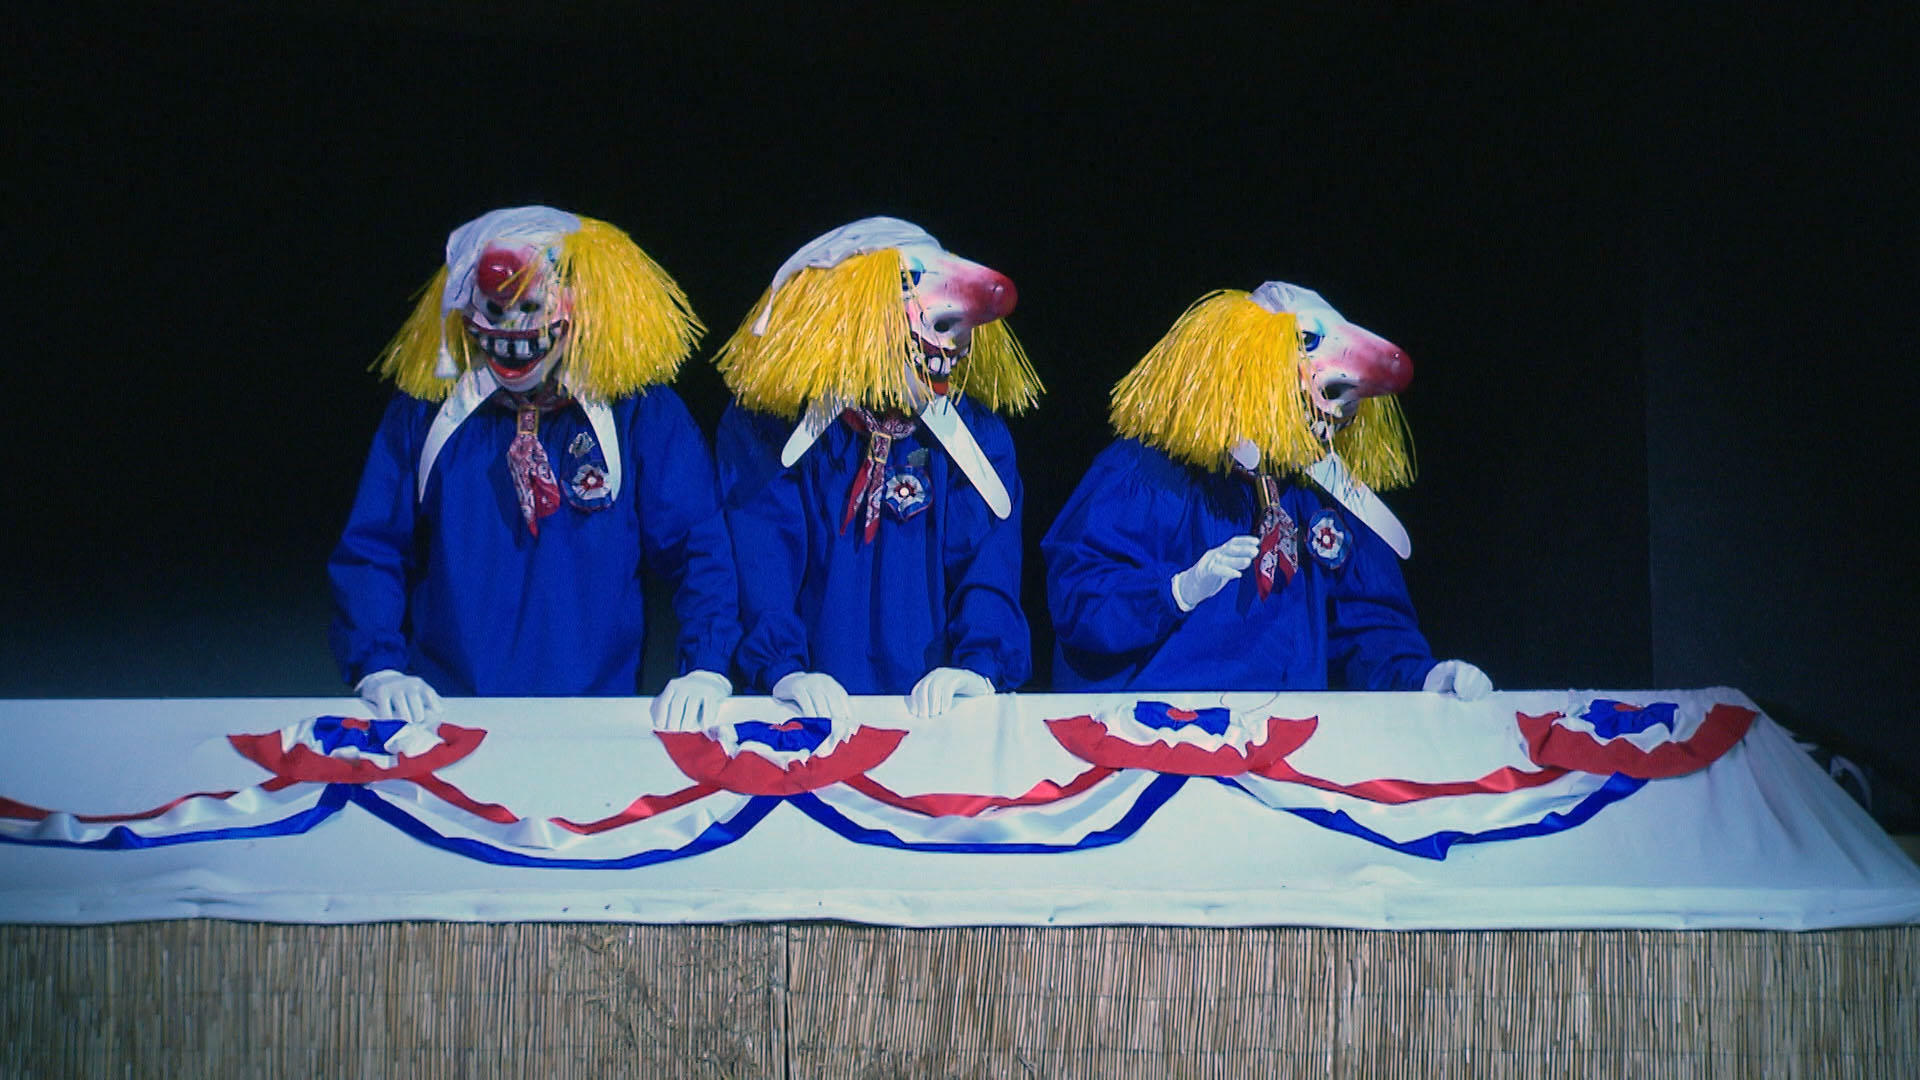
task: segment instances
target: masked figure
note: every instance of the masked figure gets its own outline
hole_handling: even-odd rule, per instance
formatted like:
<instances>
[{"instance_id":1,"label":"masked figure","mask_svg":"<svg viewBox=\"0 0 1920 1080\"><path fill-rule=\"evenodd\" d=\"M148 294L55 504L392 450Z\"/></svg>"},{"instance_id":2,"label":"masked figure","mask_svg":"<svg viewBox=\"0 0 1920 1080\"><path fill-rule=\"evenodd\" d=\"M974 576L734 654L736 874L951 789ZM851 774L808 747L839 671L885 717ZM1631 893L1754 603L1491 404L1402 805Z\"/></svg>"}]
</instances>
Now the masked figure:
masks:
<instances>
[{"instance_id":1,"label":"masked figure","mask_svg":"<svg viewBox=\"0 0 1920 1080\"><path fill-rule=\"evenodd\" d=\"M1059 644L1054 681L1059 690L1153 689L1158 690L1425 689L1478 697L1492 688L1484 673L1460 661L1436 663L1416 621L1397 562L1410 553L1405 531L1371 489L1407 484L1412 472L1404 424L1394 398L1411 380L1412 363L1397 346L1349 322L1311 290L1272 281L1254 292L1222 291L1199 300L1114 390L1111 419L1121 439L1101 453L1043 540L1050 608Z\"/></svg>"},{"instance_id":2,"label":"masked figure","mask_svg":"<svg viewBox=\"0 0 1920 1080\"><path fill-rule=\"evenodd\" d=\"M330 641L345 676L378 711L413 718L438 705L437 691L460 695L620 695L636 693L645 631L641 571L671 582L678 625L678 676L655 701L655 720L667 726L689 726L732 690L725 673L738 638L736 578L706 443L679 398L667 386L702 331L678 286L621 231L602 222L541 206L490 212L452 233L444 265L379 365L400 387L379 425L347 527L328 565L336 610Z\"/></svg>"},{"instance_id":3,"label":"masked figure","mask_svg":"<svg viewBox=\"0 0 1920 1080\"><path fill-rule=\"evenodd\" d=\"M1021 605L1021 487L1009 432L996 411L1030 408L1042 388L1002 318L1015 306L1015 290L1006 276L948 253L922 229L894 218L869 218L827 233L796 253L715 361L736 398L721 420L716 450L727 516L741 570L743 639L738 661L746 678L811 715L844 717L847 694L909 693L913 711L926 716L946 710L955 698L1018 686L1030 673L1030 633Z\"/></svg>"}]
</instances>

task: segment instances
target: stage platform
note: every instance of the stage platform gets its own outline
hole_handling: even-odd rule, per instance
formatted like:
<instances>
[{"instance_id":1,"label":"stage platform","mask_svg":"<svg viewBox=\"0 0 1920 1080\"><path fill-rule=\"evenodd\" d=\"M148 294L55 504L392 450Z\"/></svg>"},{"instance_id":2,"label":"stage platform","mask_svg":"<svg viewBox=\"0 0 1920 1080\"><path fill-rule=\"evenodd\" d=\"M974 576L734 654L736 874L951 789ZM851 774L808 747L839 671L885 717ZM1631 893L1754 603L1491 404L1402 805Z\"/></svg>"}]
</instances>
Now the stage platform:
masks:
<instances>
[{"instance_id":1,"label":"stage platform","mask_svg":"<svg viewBox=\"0 0 1920 1080\"><path fill-rule=\"evenodd\" d=\"M805 755L770 749L792 719L765 698L730 702L727 732L661 740L643 727L644 701L455 701L411 753L308 754L377 731L314 721L355 712L351 700L0 702L0 972L1 1076L162 1075L1167 1077L1172 1076L1920 1076L1920 869L1737 690L1715 690L1501 694L1470 705L1421 695L1002 696L938 721L912 721L892 698L858 702L869 736L830 735Z\"/></svg>"}]
</instances>

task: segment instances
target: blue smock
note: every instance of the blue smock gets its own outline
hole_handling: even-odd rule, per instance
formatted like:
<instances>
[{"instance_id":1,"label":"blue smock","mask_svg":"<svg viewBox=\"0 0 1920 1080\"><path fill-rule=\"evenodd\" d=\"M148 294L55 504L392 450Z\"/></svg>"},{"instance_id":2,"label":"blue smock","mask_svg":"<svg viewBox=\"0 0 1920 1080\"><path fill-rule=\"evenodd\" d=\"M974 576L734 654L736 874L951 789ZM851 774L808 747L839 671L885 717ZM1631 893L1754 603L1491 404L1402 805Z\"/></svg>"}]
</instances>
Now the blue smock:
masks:
<instances>
[{"instance_id":1,"label":"blue smock","mask_svg":"<svg viewBox=\"0 0 1920 1080\"><path fill-rule=\"evenodd\" d=\"M859 513L843 533L841 523L850 487L867 451L867 436L842 419L833 423L790 469L778 460L795 423L732 404L722 417L715 445L720 483L740 574L743 638L737 661L747 684L765 690L789 672L816 671L830 674L852 694L906 694L929 669L945 666L975 670L1001 690L1018 686L1031 674L1030 631L1020 603L1022 493L1010 434L999 416L963 398L953 404L1012 496L1010 518L1000 521L936 440L922 428L892 444L888 472L919 470L930 498L924 509L901 521L884 510L873 541L864 541Z\"/></svg>"},{"instance_id":2,"label":"blue smock","mask_svg":"<svg viewBox=\"0 0 1920 1080\"><path fill-rule=\"evenodd\" d=\"M1261 600L1252 570L1188 612L1181 611L1171 593L1170 580L1220 543L1253 533L1259 506L1252 485L1232 475L1200 471L1134 440L1119 440L1100 454L1042 541L1050 609L1058 642L1053 682L1056 690L1207 690L1418 689L1435 661L1417 624L1395 553L1363 523L1316 489L1296 484L1283 489L1281 503L1300 533L1300 567L1291 580ZM1308 552L1307 529L1323 511L1347 538L1343 558L1327 561Z\"/></svg>"},{"instance_id":3,"label":"blue smock","mask_svg":"<svg viewBox=\"0 0 1920 1080\"><path fill-rule=\"evenodd\" d=\"M415 496L421 445L440 406L399 393L391 402L377 430L348 524L327 566L336 609L329 637L342 674L351 685L373 670L395 669L419 676L443 694L502 696L629 695L637 692L646 630L641 571L670 582L678 624L677 669L727 671L738 637L737 589L731 547L718 506L707 443L676 393L658 386L611 404L624 472L622 489L611 505L587 511L568 499L531 534L521 517L506 457L516 430L516 413L495 399L482 404L455 430L435 462L423 499ZM596 450L593 426L577 403L541 415L538 434L562 491Z\"/></svg>"}]
</instances>

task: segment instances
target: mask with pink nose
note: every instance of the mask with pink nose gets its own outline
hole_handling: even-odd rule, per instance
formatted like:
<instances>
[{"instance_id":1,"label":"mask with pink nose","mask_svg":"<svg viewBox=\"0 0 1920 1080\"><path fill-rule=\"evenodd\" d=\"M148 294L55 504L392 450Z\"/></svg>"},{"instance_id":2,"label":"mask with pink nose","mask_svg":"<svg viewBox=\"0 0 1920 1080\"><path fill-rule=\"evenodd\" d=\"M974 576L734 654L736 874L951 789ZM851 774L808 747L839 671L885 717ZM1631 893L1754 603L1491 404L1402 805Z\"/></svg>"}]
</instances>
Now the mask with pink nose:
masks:
<instances>
[{"instance_id":1,"label":"mask with pink nose","mask_svg":"<svg viewBox=\"0 0 1920 1080\"><path fill-rule=\"evenodd\" d=\"M1390 341L1347 320L1314 290L1282 282L1267 282L1250 294L1251 301L1270 312L1292 314L1299 334L1301 389L1316 414L1309 422L1316 437L1331 450L1336 435L1356 419L1366 399L1402 393L1412 381L1413 365L1405 351Z\"/></svg>"},{"instance_id":2,"label":"mask with pink nose","mask_svg":"<svg viewBox=\"0 0 1920 1080\"><path fill-rule=\"evenodd\" d=\"M1413 471L1409 440L1395 396L1410 385L1413 367L1404 349L1345 318L1315 291L1276 280L1249 292L1222 290L1198 299L1114 388L1110 417L1116 433L1161 449L1175 459L1209 471L1237 467L1256 474L1305 476L1361 516L1404 557L1411 549L1405 533L1371 489L1409 484Z\"/></svg>"},{"instance_id":3,"label":"mask with pink nose","mask_svg":"<svg viewBox=\"0 0 1920 1080\"><path fill-rule=\"evenodd\" d=\"M1017 302L1017 292L1011 280L999 272L947 252L931 242L901 247L903 307L911 333L910 363L914 382L938 398L950 393L960 364L970 355L975 329L1011 314Z\"/></svg>"},{"instance_id":4,"label":"mask with pink nose","mask_svg":"<svg viewBox=\"0 0 1920 1080\"><path fill-rule=\"evenodd\" d=\"M909 415L940 441L997 515L1006 516L1011 505L1007 490L948 399L964 396L993 411L1020 412L1032 406L1043 387L1003 320L1017 305L1016 288L1005 274L950 253L920 227L897 218L872 216L832 230L807 243L783 263L755 311L714 359L730 390L746 408L799 421L780 458L791 467L846 410Z\"/></svg>"}]
</instances>

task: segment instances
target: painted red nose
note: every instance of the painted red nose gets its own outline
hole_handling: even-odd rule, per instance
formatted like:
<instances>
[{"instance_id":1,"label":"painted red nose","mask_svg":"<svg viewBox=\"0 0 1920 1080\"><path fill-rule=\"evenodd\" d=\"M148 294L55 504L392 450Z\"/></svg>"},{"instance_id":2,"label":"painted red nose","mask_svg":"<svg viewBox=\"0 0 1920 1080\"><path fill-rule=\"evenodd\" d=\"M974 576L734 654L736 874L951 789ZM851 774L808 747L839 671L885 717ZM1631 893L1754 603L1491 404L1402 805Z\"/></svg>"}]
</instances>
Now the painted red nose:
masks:
<instances>
[{"instance_id":1,"label":"painted red nose","mask_svg":"<svg viewBox=\"0 0 1920 1080\"><path fill-rule=\"evenodd\" d=\"M1390 341L1357 326L1344 327L1345 347L1336 359L1338 369L1355 382L1362 396L1368 397L1401 393L1410 385L1413 374L1413 362L1405 351Z\"/></svg>"},{"instance_id":2,"label":"painted red nose","mask_svg":"<svg viewBox=\"0 0 1920 1080\"><path fill-rule=\"evenodd\" d=\"M526 262L521 253L505 249L489 248L482 254L475 271L477 285L488 297L503 303L510 301L521 288Z\"/></svg>"},{"instance_id":3,"label":"painted red nose","mask_svg":"<svg viewBox=\"0 0 1920 1080\"><path fill-rule=\"evenodd\" d=\"M1013 312L1019 296L1013 282L1003 274L989 270L982 289L983 306L990 311L992 320L1002 318Z\"/></svg>"},{"instance_id":4,"label":"painted red nose","mask_svg":"<svg viewBox=\"0 0 1920 1080\"><path fill-rule=\"evenodd\" d=\"M1406 390L1410 384L1413 376L1413 364L1409 356L1402 350L1391 345L1379 359L1380 380L1385 388L1383 392L1387 394L1398 394Z\"/></svg>"}]
</instances>

